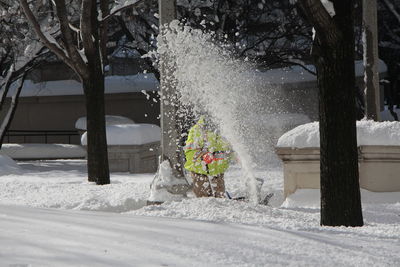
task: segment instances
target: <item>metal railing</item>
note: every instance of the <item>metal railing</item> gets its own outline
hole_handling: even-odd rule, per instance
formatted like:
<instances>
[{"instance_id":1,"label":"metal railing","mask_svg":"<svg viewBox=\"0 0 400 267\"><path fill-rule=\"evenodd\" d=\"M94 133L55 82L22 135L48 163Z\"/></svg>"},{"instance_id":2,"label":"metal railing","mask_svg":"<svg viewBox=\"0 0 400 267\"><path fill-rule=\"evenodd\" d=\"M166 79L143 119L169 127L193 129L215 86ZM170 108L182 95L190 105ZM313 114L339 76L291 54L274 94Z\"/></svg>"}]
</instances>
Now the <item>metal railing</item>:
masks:
<instances>
[{"instance_id":1,"label":"metal railing","mask_svg":"<svg viewBox=\"0 0 400 267\"><path fill-rule=\"evenodd\" d=\"M45 143L47 144L50 137L66 137L67 143L71 145L71 138L74 137L80 137L80 135L78 131L68 130L10 130L6 132L4 140L9 143L10 143L10 139L22 137L23 139L23 143L27 143L27 138L32 137L42 137Z\"/></svg>"}]
</instances>

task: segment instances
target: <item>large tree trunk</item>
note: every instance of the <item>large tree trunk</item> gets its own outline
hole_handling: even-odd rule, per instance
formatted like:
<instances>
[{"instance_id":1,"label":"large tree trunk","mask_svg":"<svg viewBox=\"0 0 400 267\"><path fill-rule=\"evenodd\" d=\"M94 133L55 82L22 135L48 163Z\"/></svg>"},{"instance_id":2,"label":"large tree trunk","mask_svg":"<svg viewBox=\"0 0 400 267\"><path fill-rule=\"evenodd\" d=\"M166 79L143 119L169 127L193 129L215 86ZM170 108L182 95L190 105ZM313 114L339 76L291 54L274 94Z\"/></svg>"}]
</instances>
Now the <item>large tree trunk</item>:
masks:
<instances>
[{"instance_id":1,"label":"large tree trunk","mask_svg":"<svg viewBox=\"0 0 400 267\"><path fill-rule=\"evenodd\" d=\"M321 225L336 226L342 225L347 226L363 226L359 185L358 160L356 130L355 87L354 52L353 1L336 1L335 6L336 15L334 20L341 33L334 45L329 45L320 40L316 59L319 93L319 118L320 122L321 186Z\"/></svg>"},{"instance_id":2,"label":"large tree trunk","mask_svg":"<svg viewBox=\"0 0 400 267\"><path fill-rule=\"evenodd\" d=\"M89 79L83 81L83 85L86 99L87 123L87 156L88 176L88 180L97 183L98 185L109 184L110 182L107 147L105 124L105 119L104 80L104 75L100 72L93 71L91 74Z\"/></svg>"}]
</instances>

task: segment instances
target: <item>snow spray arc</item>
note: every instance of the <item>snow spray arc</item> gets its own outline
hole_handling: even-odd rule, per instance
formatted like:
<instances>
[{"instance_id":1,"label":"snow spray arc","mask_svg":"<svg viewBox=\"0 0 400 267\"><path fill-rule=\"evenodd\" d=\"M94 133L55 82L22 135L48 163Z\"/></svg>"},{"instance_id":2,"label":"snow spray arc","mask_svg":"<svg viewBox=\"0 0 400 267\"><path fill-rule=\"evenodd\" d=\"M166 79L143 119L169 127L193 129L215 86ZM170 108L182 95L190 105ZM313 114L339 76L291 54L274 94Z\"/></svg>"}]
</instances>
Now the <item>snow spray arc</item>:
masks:
<instances>
[{"instance_id":1,"label":"snow spray arc","mask_svg":"<svg viewBox=\"0 0 400 267\"><path fill-rule=\"evenodd\" d=\"M173 21L158 39L158 53L172 59L167 65L173 73L174 82L180 95L180 103L189 104L194 112L206 112L219 127L222 134L231 144L234 150L239 156L243 171L247 182L250 199L255 202L259 202L259 197L256 180L253 171L255 167L255 158L266 156L265 150L263 155L257 155L257 142L268 142L268 140L259 140L258 134L248 121L254 120L254 114L266 114L276 110L276 99L271 99L267 108L261 104L260 99L265 99L269 93L264 91L260 91L259 80L254 66L250 63L234 58L231 52L224 45L218 44L214 41L214 35L182 25L177 21Z\"/></svg>"}]
</instances>

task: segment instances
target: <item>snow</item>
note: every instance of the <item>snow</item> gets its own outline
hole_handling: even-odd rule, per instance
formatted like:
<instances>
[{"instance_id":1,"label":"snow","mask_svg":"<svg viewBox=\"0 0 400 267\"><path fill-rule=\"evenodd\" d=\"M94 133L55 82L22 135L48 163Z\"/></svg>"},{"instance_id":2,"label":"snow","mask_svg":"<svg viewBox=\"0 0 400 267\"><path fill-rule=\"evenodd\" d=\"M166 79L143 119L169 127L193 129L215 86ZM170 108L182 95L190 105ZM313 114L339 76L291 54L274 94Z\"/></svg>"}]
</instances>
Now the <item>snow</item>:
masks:
<instances>
[{"instance_id":1,"label":"snow","mask_svg":"<svg viewBox=\"0 0 400 267\"><path fill-rule=\"evenodd\" d=\"M12 160L3 157L0 162L0 191L0 265L13 266L261 266L373 266L398 266L400 262L399 248L400 222L400 192L384 193L362 192L363 210L365 226L357 228L320 227L319 196L318 190L298 190L283 202L283 172L281 163L271 161L263 165L255 166L249 153L254 147L251 142L258 144L265 141L245 119L256 113L267 118L253 123L257 126L265 124L275 126L274 115L281 103L274 89L269 87L258 95L254 81L256 74L248 72L249 66L232 58L230 53L213 45L208 36L188 29L167 36L174 52L185 51L176 54L178 86L181 93L192 92L192 102L198 102L218 122L239 155L241 166L233 164L225 174L226 189L233 197L244 196L253 200L253 192L247 188L246 181L264 180L259 196L275 193L268 206L251 201L240 201L210 198L194 198L192 194L180 201L169 201L157 206L145 206L151 192L150 185L155 174L111 173L111 184L100 186L87 182L86 160L47 160L18 162L19 169ZM160 137L160 129L153 127L149 132L140 130L141 124L107 125L109 138L130 143ZM390 122L379 125L366 121L360 132L373 136L378 140L389 137L399 141L397 125ZM319 126L312 123L297 127L299 135L289 135L287 143L294 144L313 143ZM262 153L261 157L273 157L272 150L268 148ZM163 177L170 177L170 168L160 169ZM268 105L258 100L266 97ZM131 132L136 130L142 134L136 135ZM372 137L366 137L367 141L373 141ZM161 42L159 50L165 49Z\"/></svg>"},{"instance_id":2,"label":"snow","mask_svg":"<svg viewBox=\"0 0 400 267\"><path fill-rule=\"evenodd\" d=\"M127 124L134 124L134 121L129 118L121 116L110 115L106 115L105 118L106 122L106 126L114 125ZM81 117L76 121L75 126L76 129L85 130L86 130L86 117Z\"/></svg>"},{"instance_id":3,"label":"snow","mask_svg":"<svg viewBox=\"0 0 400 267\"><path fill-rule=\"evenodd\" d=\"M112 14L118 12L118 10L122 9L123 8L136 3L140 1L141 0L118 0L120 1L116 1L116 3L113 7L110 12Z\"/></svg>"},{"instance_id":4,"label":"snow","mask_svg":"<svg viewBox=\"0 0 400 267\"><path fill-rule=\"evenodd\" d=\"M0 175L17 174L20 172L20 168L9 156L2 154L4 153L3 150L1 155L0 153L0 164L1 168L0 169Z\"/></svg>"},{"instance_id":5,"label":"snow","mask_svg":"<svg viewBox=\"0 0 400 267\"><path fill-rule=\"evenodd\" d=\"M107 142L108 145L141 145L159 141L161 140L161 130L159 126L151 124L118 124L116 125L110 125L106 126ZM81 138L81 145L87 145L87 133L85 132Z\"/></svg>"},{"instance_id":6,"label":"snow","mask_svg":"<svg viewBox=\"0 0 400 267\"><path fill-rule=\"evenodd\" d=\"M190 197L181 201L168 202L158 206L144 206L149 193L153 174L112 173L110 185L98 186L86 181L85 160L57 160L53 161L41 161L19 162L20 170L19 174L0 175L0 265L9 266L213 266L321 266L322 261L325 266L397 266L400 261L399 249L400 219L400 193L375 193L362 190L363 210L365 226L360 228L332 227L319 227L319 190L297 190L282 206L282 170L280 165L266 167L261 170L255 170L258 176L264 177L265 183L261 193L272 192L276 193L270 206L225 199L203 198L198 199ZM232 166L226 174L227 189L236 197L246 191L240 177L241 171L240 166Z\"/></svg>"},{"instance_id":7,"label":"snow","mask_svg":"<svg viewBox=\"0 0 400 267\"><path fill-rule=\"evenodd\" d=\"M86 155L86 150L79 145L65 144L18 144L6 143L2 145L1 152L3 154L14 159L50 159L73 158L84 158Z\"/></svg>"},{"instance_id":8,"label":"snow","mask_svg":"<svg viewBox=\"0 0 400 267\"><path fill-rule=\"evenodd\" d=\"M168 187L175 185L182 185L182 179L177 179L173 174L169 161L165 160L159 164L159 167L154 179L152 182L151 187L150 195L148 200L154 202L162 202L178 200L182 200L182 194L173 194L168 191ZM188 182L183 181L184 184Z\"/></svg>"},{"instance_id":9,"label":"snow","mask_svg":"<svg viewBox=\"0 0 400 267\"><path fill-rule=\"evenodd\" d=\"M326 10L329 14L332 17L336 15L333 3L329 0L321 0L321 2Z\"/></svg>"},{"instance_id":10,"label":"snow","mask_svg":"<svg viewBox=\"0 0 400 267\"><path fill-rule=\"evenodd\" d=\"M400 145L400 122L377 122L364 120L362 121L357 121L357 142L359 146L364 145L398 146ZM315 147L319 147L320 143L319 136L319 122L313 122L311 123L301 125L291 130L280 137L277 143L277 147L289 147L296 148Z\"/></svg>"},{"instance_id":11,"label":"snow","mask_svg":"<svg viewBox=\"0 0 400 267\"><path fill-rule=\"evenodd\" d=\"M249 181L249 189L252 193L251 197L254 202L258 201L256 182L253 172L254 165L259 154L255 153L258 145L250 142L257 139L259 131L257 125L251 125L244 120L257 114L268 116L274 113L281 113L283 105L279 96L280 91L273 87L265 86L265 81L259 78L255 67L249 62L237 59L227 47L216 43L212 34L180 25L179 21L173 21L163 35L158 37L158 53L166 58L172 58L176 60L164 62L166 67L173 71L173 79L169 82L176 84L176 88L180 94L180 102L190 105L191 109L181 110L182 116L192 115L193 111L197 114L204 114L218 126L223 137L227 139L241 159L241 163L244 170L243 179ZM272 145L268 149L272 150Z\"/></svg>"},{"instance_id":12,"label":"snow","mask_svg":"<svg viewBox=\"0 0 400 267\"><path fill-rule=\"evenodd\" d=\"M140 74L128 76L105 76L105 93L108 94L122 93L141 92L142 90L149 91L159 91L158 82L153 73L146 74ZM82 85L78 81L72 80L51 81L35 83L31 80L26 80L21 92L21 97L46 96L78 95L83 95ZM16 88L15 83L10 89L8 96L12 96Z\"/></svg>"}]
</instances>

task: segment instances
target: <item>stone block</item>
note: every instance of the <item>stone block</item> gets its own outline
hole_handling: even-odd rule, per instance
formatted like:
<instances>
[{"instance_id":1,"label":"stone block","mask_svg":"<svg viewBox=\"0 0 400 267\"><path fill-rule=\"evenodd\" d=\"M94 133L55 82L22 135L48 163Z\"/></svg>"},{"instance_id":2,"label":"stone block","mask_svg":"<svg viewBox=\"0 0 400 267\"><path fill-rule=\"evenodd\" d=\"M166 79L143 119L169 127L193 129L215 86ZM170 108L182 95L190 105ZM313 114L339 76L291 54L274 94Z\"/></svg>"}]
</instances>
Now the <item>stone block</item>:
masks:
<instances>
[{"instance_id":1,"label":"stone block","mask_svg":"<svg viewBox=\"0 0 400 267\"><path fill-rule=\"evenodd\" d=\"M359 154L359 171L360 187L367 190L377 192L387 192L400 191L400 146L360 146L358 150ZM320 159L319 148L290 148L278 147L276 152L283 162L284 166L284 196L285 198L299 189L307 188L312 189L316 189L320 188Z\"/></svg>"}]
</instances>

